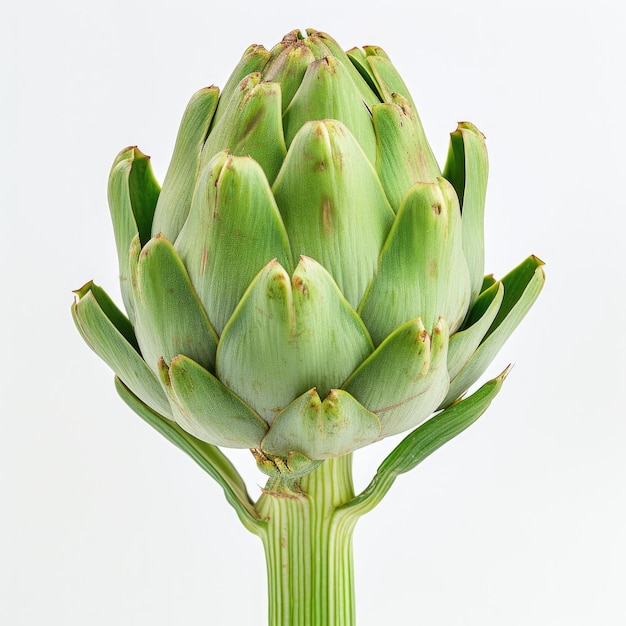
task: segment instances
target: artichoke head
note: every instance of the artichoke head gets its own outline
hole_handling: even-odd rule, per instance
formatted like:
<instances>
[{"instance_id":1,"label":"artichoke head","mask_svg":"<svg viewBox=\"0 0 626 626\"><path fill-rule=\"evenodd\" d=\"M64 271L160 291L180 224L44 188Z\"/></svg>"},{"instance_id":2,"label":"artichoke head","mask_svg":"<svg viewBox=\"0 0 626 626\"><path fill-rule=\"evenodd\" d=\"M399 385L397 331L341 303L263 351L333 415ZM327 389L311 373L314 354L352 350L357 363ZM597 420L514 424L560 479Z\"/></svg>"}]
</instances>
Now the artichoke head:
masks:
<instances>
[{"instance_id":1,"label":"artichoke head","mask_svg":"<svg viewBox=\"0 0 626 626\"><path fill-rule=\"evenodd\" d=\"M483 219L488 166L484 137L471 123L461 123L453 133L443 173L434 158L409 91L384 51L372 46L345 52L328 35L310 29L305 36L295 30L269 51L257 44L248 48L223 89L208 87L196 93L185 110L171 162L161 188L154 178L149 159L134 146L121 151L112 166L108 191L126 317L101 288L90 282L78 291L72 314L85 341L109 364L126 390L151 409L200 440L219 446L252 449L260 464L307 467L303 459L317 461L340 456L388 436L412 429L455 401L479 378L536 298L544 281L540 261L531 256L500 281L484 276Z\"/></svg>"}]
</instances>

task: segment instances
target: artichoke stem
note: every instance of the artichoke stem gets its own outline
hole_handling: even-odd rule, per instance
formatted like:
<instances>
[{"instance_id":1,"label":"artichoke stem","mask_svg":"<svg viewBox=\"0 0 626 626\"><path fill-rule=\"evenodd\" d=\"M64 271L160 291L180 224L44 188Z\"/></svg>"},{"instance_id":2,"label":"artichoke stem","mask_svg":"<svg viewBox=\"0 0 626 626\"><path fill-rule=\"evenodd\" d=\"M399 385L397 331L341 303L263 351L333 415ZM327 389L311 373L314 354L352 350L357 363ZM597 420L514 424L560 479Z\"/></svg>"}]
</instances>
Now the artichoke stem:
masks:
<instances>
[{"instance_id":1,"label":"artichoke stem","mask_svg":"<svg viewBox=\"0 0 626 626\"><path fill-rule=\"evenodd\" d=\"M264 545L267 564L269 600L269 626L354 626L355 618L352 534L359 515L336 509L354 497L352 477L352 456L348 455L328 460L315 470L300 479L299 484L263 492L256 508L265 521L263 531L259 533Z\"/></svg>"}]
</instances>

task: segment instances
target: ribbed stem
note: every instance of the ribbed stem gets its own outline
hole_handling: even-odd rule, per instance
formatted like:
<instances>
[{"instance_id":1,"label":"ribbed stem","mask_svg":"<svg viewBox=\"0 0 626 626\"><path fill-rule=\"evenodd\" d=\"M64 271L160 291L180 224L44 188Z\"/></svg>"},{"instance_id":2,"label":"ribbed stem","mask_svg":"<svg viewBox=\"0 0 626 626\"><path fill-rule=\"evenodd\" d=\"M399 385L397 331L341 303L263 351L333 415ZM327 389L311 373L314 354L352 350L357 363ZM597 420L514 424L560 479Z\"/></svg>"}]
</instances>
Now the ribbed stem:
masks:
<instances>
[{"instance_id":1,"label":"ribbed stem","mask_svg":"<svg viewBox=\"0 0 626 626\"><path fill-rule=\"evenodd\" d=\"M264 545L267 563L269 602L269 626L355 626L352 536L358 516L335 509L354 497L351 470L351 454L326 461L319 468L302 478L299 484L268 491L262 495L256 508L267 523L261 535Z\"/></svg>"}]
</instances>

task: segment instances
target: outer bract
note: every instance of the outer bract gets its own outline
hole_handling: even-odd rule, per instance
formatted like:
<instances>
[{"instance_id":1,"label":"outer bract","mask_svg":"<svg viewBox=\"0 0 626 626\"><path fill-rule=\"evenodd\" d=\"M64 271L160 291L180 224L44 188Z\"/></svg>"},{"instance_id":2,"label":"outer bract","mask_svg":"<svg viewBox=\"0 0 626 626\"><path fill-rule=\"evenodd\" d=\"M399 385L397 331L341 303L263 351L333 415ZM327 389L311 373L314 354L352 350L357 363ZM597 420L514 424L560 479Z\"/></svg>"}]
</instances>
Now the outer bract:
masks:
<instances>
[{"instance_id":1,"label":"outer bract","mask_svg":"<svg viewBox=\"0 0 626 626\"><path fill-rule=\"evenodd\" d=\"M410 94L385 53L375 46L344 52L327 34L311 31L305 37L295 30L269 52L261 46L250 46L221 93L215 86L198 91L184 113L172 160L161 189L154 179L148 158L133 146L122 151L114 161L108 185L126 318L101 289L90 282L78 291L72 314L86 342L109 364L125 387L150 408L200 440L220 446L253 449L261 464L335 458L390 435L412 429L459 398L480 376L536 298L544 281L540 260L530 256L501 281L484 277L483 218L488 166L483 134L465 121L453 132L443 174L434 158Z\"/></svg>"}]
</instances>

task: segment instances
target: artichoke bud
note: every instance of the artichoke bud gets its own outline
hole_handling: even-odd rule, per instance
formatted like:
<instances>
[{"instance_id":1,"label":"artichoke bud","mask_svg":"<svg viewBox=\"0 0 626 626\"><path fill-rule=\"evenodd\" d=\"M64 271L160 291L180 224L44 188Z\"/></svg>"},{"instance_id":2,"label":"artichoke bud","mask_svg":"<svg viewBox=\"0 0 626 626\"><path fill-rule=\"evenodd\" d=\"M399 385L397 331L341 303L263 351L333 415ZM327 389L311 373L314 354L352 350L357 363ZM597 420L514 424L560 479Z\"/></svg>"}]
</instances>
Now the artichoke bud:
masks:
<instances>
[{"instance_id":1,"label":"artichoke bud","mask_svg":"<svg viewBox=\"0 0 626 626\"><path fill-rule=\"evenodd\" d=\"M195 93L185 110L162 189L154 179L148 158L135 147L120 152L110 172L108 195L116 241L122 294L128 320L92 282L78 291L73 316L85 341L114 369L121 386L165 420L173 420L190 435L211 444L252 449L261 469L281 482L295 479L328 459L417 426L439 408L452 404L482 373L535 300L545 280L539 259L530 257L500 281L482 276L484 261L483 222L488 165L483 135L470 123L461 123L453 134L442 178L408 89L386 53L374 45L345 52L324 32L295 30L269 51L257 44L247 49L222 91L210 86Z\"/></svg>"}]
</instances>

